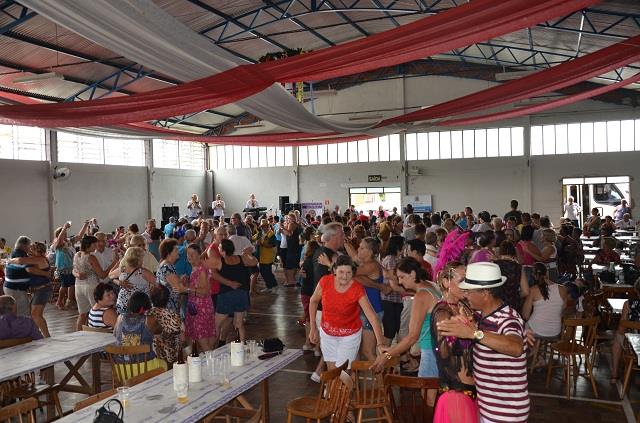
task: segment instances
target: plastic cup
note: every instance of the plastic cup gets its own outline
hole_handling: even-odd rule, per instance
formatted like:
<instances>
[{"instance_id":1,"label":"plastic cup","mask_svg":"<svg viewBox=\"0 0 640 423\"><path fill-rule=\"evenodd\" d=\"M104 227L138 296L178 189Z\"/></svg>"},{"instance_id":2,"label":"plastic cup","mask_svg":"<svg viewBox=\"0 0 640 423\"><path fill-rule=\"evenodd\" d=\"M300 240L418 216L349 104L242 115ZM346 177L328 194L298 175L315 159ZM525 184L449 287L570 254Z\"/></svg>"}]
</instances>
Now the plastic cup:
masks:
<instances>
[{"instance_id":1,"label":"plastic cup","mask_svg":"<svg viewBox=\"0 0 640 423\"><path fill-rule=\"evenodd\" d=\"M175 385L175 389L178 403L184 404L188 402L188 384L181 383Z\"/></svg>"},{"instance_id":2,"label":"plastic cup","mask_svg":"<svg viewBox=\"0 0 640 423\"><path fill-rule=\"evenodd\" d=\"M122 387L118 387L117 389L118 399L121 403L123 407L124 408L128 408L129 404L130 388L128 387L124 386Z\"/></svg>"},{"instance_id":3,"label":"plastic cup","mask_svg":"<svg viewBox=\"0 0 640 423\"><path fill-rule=\"evenodd\" d=\"M249 353L249 358L252 360L256 358L256 350L257 344L256 340L249 340L247 342Z\"/></svg>"}]
</instances>

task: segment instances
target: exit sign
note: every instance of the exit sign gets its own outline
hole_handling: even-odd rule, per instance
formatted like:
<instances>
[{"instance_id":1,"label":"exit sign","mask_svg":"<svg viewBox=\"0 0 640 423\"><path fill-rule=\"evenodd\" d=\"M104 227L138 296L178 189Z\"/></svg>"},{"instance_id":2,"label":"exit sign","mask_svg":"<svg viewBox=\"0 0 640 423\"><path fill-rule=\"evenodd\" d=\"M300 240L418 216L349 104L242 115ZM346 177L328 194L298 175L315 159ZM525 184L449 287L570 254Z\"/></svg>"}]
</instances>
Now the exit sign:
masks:
<instances>
[{"instance_id":1,"label":"exit sign","mask_svg":"<svg viewBox=\"0 0 640 423\"><path fill-rule=\"evenodd\" d=\"M382 180L382 175L368 175L368 182L381 182Z\"/></svg>"}]
</instances>

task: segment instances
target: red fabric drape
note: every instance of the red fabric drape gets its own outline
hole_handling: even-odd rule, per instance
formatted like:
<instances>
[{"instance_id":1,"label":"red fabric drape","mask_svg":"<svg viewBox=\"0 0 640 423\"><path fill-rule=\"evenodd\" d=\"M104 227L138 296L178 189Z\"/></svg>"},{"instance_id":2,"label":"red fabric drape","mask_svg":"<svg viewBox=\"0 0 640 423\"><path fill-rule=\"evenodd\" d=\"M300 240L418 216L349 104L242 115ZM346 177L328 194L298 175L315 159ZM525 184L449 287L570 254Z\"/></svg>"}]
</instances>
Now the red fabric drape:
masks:
<instances>
[{"instance_id":1,"label":"red fabric drape","mask_svg":"<svg viewBox=\"0 0 640 423\"><path fill-rule=\"evenodd\" d=\"M261 91L275 82L327 79L398 64L440 53L524 28L555 17L569 13L594 4L600 0L540 0L533 2L529 0L475 0L469 3L392 30L318 51L273 62L240 66L210 77L161 90L131 96L70 103L27 106L6 106L0 108L0 123L48 127L104 126L152 120L191 113L228 104Z\"/></svg>"},{"instance_id":2,"label":"red fabric drape","mask_svg":"<svg viewBox=\"0 0 640 423\"><path fill-rule=\"evenodd\" d=\"M450 120L438 123L439 125L448 126L455 126L472 125L500 120L513 118L540 112L559 107L568 105L606 93L623 87L630 84L640 81L640 72L634 76L615 83L555 100L540 104L523 107L512 110L485 115L459 119Z\"/></svg>"},{"instance_id":3,"label":"red fabric drape","mask_svg":"<svg viewBox=\"0 0 640 423\"><path fill-rule=\"evenodd\" d=\"M519 79L506 82L500 85L465 96L383 121L379 126L385 126L396 123L403 123L442 118L468 113L507 104L546 93L584 81L636 61L640 59L640 36L636 36L595 52Z\"/></svg>"}]
</instances>

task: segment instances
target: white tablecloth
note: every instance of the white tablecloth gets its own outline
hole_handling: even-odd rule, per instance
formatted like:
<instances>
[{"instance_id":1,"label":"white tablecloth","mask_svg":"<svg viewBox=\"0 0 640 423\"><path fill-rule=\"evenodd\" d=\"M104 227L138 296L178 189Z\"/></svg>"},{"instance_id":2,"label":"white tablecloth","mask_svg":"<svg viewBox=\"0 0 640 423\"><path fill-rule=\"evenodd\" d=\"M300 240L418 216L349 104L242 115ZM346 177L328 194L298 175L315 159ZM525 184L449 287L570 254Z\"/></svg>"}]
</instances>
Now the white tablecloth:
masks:
<instances>
[{"instance_id":1,"label":"white tablecloth","mask_svg":"<svg viewBox=\"0 0 640 423\"><path fill-rule=\"evenodd\" d=\"M625 336L632 348L636 355L638 364L640 365L640 334L628 333L626 333Z\"/></svg>"},{"instance_id":2,"label":"white tablecloth","mask_svg":"<svg viewBox=\"0 0 640 423\"><path fill-rule=\"evenodd\" d=\"M302 350L286 350L280 355L263 361L255 359L241 367L232 367L229 378L230 385L225 387L220 376L216 376L213 382L205 380L199 383L193 384L189 387L188 400L187 404L179 404L173 386L173 372L169 371L131 388L130 393L130 403L124 414L125 423L155 422L175 423L196 422L261 382L294 361L302 355ZM62 423L80 423L90 422L95 412L107 399L92 406L66 416L58 421ZM226 352L229 348L225 347L215 350L216 355Z\"/></svg>"},{"instance_id":3,"label":"white tablecloth","mask_svg":"<svg viewBox=\"0 0 640 423\"><path fill-rule=\"evenodd\" d=\"M617 313L621 313L625 302L628 300L624 299L612 298L607 299L607 300L613 311L613 312Z\"/></svg>"},{"instance_id":4,"label":"white tablecloth","mask_svg":"<svg viewBox=\"0 0 640 423\"><path fill-rule=\"evenodd\" d=\"M115 342L114 335L107 333L85 332L80 331L35 341L25 344L0 350L0 382L11 379L29 372L45 368L59 362L101 351L107 346Z\"/></svg>"}]
</instances>

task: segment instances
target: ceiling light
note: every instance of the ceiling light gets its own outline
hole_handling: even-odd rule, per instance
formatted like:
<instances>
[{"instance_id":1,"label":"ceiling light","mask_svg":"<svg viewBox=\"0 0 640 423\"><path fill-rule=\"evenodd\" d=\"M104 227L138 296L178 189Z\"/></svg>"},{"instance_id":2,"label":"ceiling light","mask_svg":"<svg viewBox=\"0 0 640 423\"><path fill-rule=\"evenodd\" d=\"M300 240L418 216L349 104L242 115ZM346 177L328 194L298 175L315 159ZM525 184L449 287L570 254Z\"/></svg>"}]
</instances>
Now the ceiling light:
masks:
<instances>
[{"instance_id":1,"label":"ceiling light","mask_svg":"<svg viewBox=\"0 0 640 423\"><path fill-rule=\"evenodd\" d=\"M47 72L49 73L36 74L22 77L14 79L12 83L19 83L23 84L36 83L42 81L54 79L64 79L63 75L53 72Z\"/></svg>"}]
</instances>

